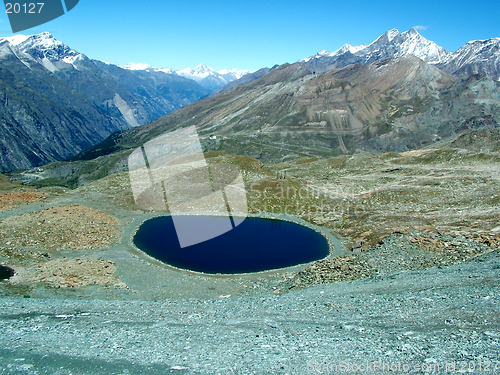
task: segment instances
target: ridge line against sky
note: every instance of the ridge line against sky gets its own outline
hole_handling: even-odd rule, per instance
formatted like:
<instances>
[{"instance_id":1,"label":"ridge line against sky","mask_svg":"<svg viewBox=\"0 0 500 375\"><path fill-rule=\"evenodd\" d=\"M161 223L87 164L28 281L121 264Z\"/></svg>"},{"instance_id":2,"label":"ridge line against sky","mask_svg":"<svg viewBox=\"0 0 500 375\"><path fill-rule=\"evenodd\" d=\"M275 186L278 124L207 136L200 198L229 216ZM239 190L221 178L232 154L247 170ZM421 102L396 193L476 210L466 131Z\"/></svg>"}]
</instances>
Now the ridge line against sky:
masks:
<instances>
[{"instance_id":1,"label":"ridge line against sky","mask_svg":"<svg viewBox=\"0 0 500 375\"><path fill-rule=\"evenodd\" d=\"M408 3L397 1L357 1L343 2L318 0L300 1L295 0L216 1L169 2L157 0L145 2L127 0L113 1L80 0L78 6L62 17L21 33L27 35L48 31L65 44L91 58L122 65L132 62L143 63L160 68L183 69L189 67L193 68L201 63L216 70L236 68L254 70L287 62L292 63L315 54L323 49L333 52L346 43L353 45L369 44L386 31L396 27L401 33L414 26L426 38L451 51L455 51L471 40L500 37L500 1L483 0L480 5L460 0L418 1ZM12 36L7 16L4 12L0 17L0 37Z\"/></svg>"}]
</instances>

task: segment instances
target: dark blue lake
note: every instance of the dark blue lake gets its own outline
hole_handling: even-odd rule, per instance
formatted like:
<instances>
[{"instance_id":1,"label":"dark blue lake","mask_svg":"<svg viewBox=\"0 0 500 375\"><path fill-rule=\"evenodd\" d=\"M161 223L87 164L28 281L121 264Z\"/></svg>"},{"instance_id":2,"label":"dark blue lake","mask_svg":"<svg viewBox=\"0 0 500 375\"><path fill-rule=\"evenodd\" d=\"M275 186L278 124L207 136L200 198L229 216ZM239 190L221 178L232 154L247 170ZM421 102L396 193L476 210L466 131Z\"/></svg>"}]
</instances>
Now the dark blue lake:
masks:
<instances>
[{"instance_id":1,"label":"dark blue lake","mask_svg":"<svg viewBox=\"0 0 500 375\"><path fill-rule=\"evenodd\" d=\"M324 236L309 228L298 224L285 221L259 218L247 218L235 228L215 238L189 246L181 248L171 215L149 219L142 224L135 235L133 241L137 247L154 258L175 267L200 272L214 274L228 274L256 272L292 266L318 260L327 256L329 252L328 241ZM198 216L184 216L179 219L193 222L193 228L213 225L215 220L226 220L220 217Z\"/></svg>"}]
</instances>

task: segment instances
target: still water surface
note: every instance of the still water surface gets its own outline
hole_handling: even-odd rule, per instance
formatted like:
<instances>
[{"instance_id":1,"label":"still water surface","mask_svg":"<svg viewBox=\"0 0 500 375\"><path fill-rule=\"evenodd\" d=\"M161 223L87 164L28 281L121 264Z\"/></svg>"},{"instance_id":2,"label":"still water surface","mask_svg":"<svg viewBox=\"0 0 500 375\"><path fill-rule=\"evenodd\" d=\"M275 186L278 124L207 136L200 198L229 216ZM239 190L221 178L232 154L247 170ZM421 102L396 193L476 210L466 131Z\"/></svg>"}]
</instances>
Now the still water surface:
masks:
<instances>
[{"instance_id":1,"label":"still water surface","mask_svg":"<svg viewBox=\"0 0 500 375\"><path fill-rule=\"evenodd\" d=\"M322 235L310 228L294 223L285 221L251 217L244 220L239 226L213 239L183 248L179 244L171 216L163 216L147 220L140 227L132 240L137 247L151 256L165 263L175 267L200 272L214 274L228 274L256 272L292 266L318 260L327 256L329 252L328 240ZM211 220L228 220L220 217L202 216L182 216L183 221L198 220L196 228L201 221L209 225Z\"/></svg>"}]
</instances>

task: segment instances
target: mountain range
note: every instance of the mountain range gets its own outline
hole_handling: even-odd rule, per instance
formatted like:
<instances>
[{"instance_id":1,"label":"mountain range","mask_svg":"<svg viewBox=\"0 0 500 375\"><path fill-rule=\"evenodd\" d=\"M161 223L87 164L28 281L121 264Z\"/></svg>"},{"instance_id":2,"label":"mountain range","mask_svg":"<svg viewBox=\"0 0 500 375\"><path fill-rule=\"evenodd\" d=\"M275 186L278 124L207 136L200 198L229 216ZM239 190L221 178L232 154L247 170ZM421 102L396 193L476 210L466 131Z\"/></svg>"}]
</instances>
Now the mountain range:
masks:
<instances>
[{"instance_id":1,"label":"mountain range","mask_svg":"<svg viewBox=\"0 0 500 375\"><path fill-rule=\"evenodd\" d=\"M236 154L246 154L271 163L307 156L333 156L364 151L374 152L405 151L420 148L461 132L498 127L500 122L500 83L479 76L455 77L411 55L406 55L374 62L366 65L356 64L331 70L322 74L313 74L298 63L278 66L262 77L250 83L182 108L149 124L123 132L113 138L113 148L106 142L82 153L79 158L89 159L138 145L164 132L186 126L196 125L206 150L216 150Z\"/></svg>"},{"instance_id":2,"label":"mountain range","mask_svg":"<svg viewBox=\"0 0 500 375\"><path fill-rule=\"evenodd\" d=\"M376 153L390 151L405 151L423 147L455 135L500 127L499 38L469 42L455 52L451 52L424 38L414 28L402 33L394 29L383 34L371 44L354 47L347 45L332 53L324 51L295 63L265 68L246 75L213 92L210 96L178 109L143 126L121 131L73 158L76 164L99 157L95 169L126 170L126 158L131 149L167 131L196 124L205 149L253 156L265 162L278 162L303 156L331 156L366 151ZM182 79L178 74L165 74L156 68L124 69L101 62L91 62L118 82L129 73L142 74L161 74ZM82 175L71 177L85 181L88 177ZM80 59L75 57L72 63L79 67Z\"/></svg>"},{"instance_id":3,"label":"mountain range","mask_svg":"<svg viewBox=\"0 0 500 375\"><path fill-rule=\"evenodd\" d=\"M397 30L390 30L369 45L356 47L345 46L334 53L324 52L292 64L285 64L268 69L260 74L249 74L229 84L231 89L200 100L146 125L119 133L74 158L76 163L96 158L111 161L126 168L126 157L131 149L165 132L196 124L205 151L222 151L234 154L245 154L272 163L303 157L328 157L366 151L373 153L393 151L399 152L423 148L449 138L500 127L500 83L498 79L498 39L470 42L456 52L449 52L424 38L413 29L400 34ZM465 53L470 48L481 52L478 56Z\"/></svg>"},{"instance_id":4,"label":"mountain range","mask_svg":"<svg viewBox=\"0 0 500 375\"><path fill-rule=\"evenodd\" d=\"M422 36L414 27L409 30L401 33L396 29L389 30L367 45L353 46L346 44L334 52L329 52L324 49L312 56L296 61L312 73L322 74L332 69L345 67L352 64L359 64L366 65L383 59L411 55L421 59L427 63L455 76L475 74L492 79L494 81L500 81L500 38L470 41L455 52L449 51ZM248 74L216 90L212 91L211 96L248 83L259 78L270 70L265 68L256 72Z\"/></svg>"},{"instance_id":5,"label":"mountain range","mask_svg":"<svg viewBox=\"0 0 500 375\"><path fill-rule=\"evenodd\" d=\"M159 72L133 71L92 59L72 49L45 32L37 35L0 38L0 92L3 104L0 108L0 171L32 168L53 161L66 159L100 142L114 132L145 124L172 111L208 95L210 91L191 80L178 75Z\"/></svg>"},{"instance_id":6,"label":"mountain range","mask_svg":"<svg viewBox=\"0 0 500 375\"><path fill-rule=\"evenodd\" d=\"M193 80L211 91L215 90L227 84L240 78L249 73L249 70L231 69L225 69L217 71L202 64L200 64L193 69L191 68L187 68L179 70L175 70L168 68L156 68L147 64L137 63L130 63L120 67L130 70L140 70L154 72L163 72L171 74L175 74Z\"/></svg>"},{"instance_id":7,"label":"mountain range","mask_svg":"<svg viewBox=\"0 0 500 375\"><path fill-rule=\"evenodd\" d=\"M408 55L412 55L451 74L478 74L496 81L500 80L500 38L472 41L464 45L457 52L450 52L441 47L434 42L428 40L418 33L417 29L413 28L402 33L395 29L389 30L368 45L353 46L346 44L336 51L331 53L325 50L320 51L316 55L301 60L298 62L312 72L321 73L334 68L338 68L357 63L364 65L390 57L398 57Z\"/></svg>"}]
</instances>

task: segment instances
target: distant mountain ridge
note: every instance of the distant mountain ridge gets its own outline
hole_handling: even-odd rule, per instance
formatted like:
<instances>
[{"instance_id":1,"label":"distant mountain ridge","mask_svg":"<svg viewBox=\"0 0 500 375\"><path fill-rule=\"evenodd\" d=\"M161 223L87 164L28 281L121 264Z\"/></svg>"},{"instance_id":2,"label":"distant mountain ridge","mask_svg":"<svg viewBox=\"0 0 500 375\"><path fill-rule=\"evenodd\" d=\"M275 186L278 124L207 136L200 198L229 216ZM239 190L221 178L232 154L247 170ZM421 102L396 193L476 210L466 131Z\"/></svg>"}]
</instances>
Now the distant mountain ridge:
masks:
<instances>
[{"instance_id":1,"label":"distant mountain ridge","mask_svg":"<svg viewBox=\"0 0 500 375\"><path fill-rule=\"evenodd\" d=\"M347 43L333 53L323 49L315 55L296 61L312 73L324 73L332 69L342 68L352 64L358 64L367 65L384 59L411 55L419 58L428 63L436 66L447 73L458 75L478 74L496 81L500 80L500 38L493 38L486 40L478 40L469 42L455 52L451 52L433 42L426 39L414 28L401 33L396 29L388 30L369 45L353 46ZM248 74L212 92L211 96L248 83L261 77L263 72L269 72L270 68L265 68L256 72Z\"/></svg>"},{"instance_id":2,"label":"distant mountain ridge","mask_svg":"<svg viewBox=\"0 0 500 375\"><path fill-rule=\"evenodd\" d=\"M239 79L250 72L248 70L232 69L225 69L217 71L203 64L200 64L194 68L187 68L179 70L175 70L168 68L159 68L153 67L147 64L137 63L130 63L120 67L131 70L140 70L169 73L178 75L196 81L202 86L212 91L217 89L231 82Z\"/></svg>"},{"instance_id":3,"label":"distant mountain ridge","mask_svg":"<svg viewBox=\"0 0 500 375\"><path fill-rule=\"evenodd\" d=\"M476 74L487 77L496 81L500 81L500 38L493 38L486 40L480 40L470 41L454 53L450 54L446 61L436 64L436 66L445 71L456 75L465 74Z\"/></svg>"},{"instance_id":4,"label":"distant mountain ridge","mask_svg":"<svg viewBox=\"0 0 500 375\"><path fill-rule=\"evenodd\" d=\"M448 51L434 42L423 37L414 27L400 34L397 29L388 30L369 45L353 46L346 44L336 51L330 52L323 50L313 56L299 60L300 64L312 72L323 73L331 69L344 67L348 65L358 63L364 65L387 58L412 55L451 74L479 74L496 81L500 80L500 38L472 41L466 44L455 52Z\"/></svg>"}]
</instances>

